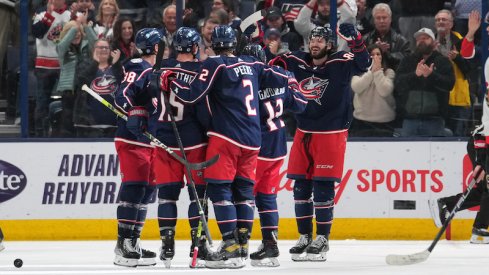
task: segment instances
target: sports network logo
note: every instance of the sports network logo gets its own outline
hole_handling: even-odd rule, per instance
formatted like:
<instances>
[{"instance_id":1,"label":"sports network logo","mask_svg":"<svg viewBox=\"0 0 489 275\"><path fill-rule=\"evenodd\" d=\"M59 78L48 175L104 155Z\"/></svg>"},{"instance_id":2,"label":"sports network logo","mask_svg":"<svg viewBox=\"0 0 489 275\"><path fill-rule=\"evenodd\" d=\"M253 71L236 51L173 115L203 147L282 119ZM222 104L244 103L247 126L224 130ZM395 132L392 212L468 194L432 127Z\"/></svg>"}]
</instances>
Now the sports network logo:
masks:
<instances>
[{"instance_id":1,"label":"sports network logo","mask_svg":"<svg viewBox=\"0 0 489 275\"><path fill-rule=\"evenodd\" d=\"M0 203L7 201L15 197L21 193L25 189L27 181L25 174L17 167L7 162L0 160Z\"/></svg>"}]
</instances>

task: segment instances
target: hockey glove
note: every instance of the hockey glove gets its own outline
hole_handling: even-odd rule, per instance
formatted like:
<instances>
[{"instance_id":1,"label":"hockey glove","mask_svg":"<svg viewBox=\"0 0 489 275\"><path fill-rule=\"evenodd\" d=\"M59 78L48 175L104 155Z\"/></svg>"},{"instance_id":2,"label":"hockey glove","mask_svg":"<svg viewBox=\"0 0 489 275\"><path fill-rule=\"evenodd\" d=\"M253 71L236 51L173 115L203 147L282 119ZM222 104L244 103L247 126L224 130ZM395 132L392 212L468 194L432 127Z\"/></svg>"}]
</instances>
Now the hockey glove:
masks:
<instances>
[{"instance_id":1,"label":"hockey glove","mask_svg":"<svg viewBox=\"0 0 489 275\"><path fill-rule=\"evenodd\" d=\"M170 92L171 86L172 81L176 78L177 74L174 72L170 70L166 70L161 74L160 79L160 89L165 92Z\"/></svg>"},{"instance_id":2,"label":"hockey glove","mask_svg":"<svg viewBox=\"0 0 489 275\"><path fill-rule=\"evenodd\" d=\"M353 24L345 23L344 23L339 26L337 30L337 34L343 39L346 41L349 47L353 52L357 52L363 50L365 46L364 47L364 42L360 33L361 32L358 32Z\"/></svg>"},{"instance_id":3,"label":"hockey glove","mask_svg":"<svg viewBox=\"0 0 489 275\"><path fill-rule=\"evenodd\" d=\"M128 113L128 119L126 125L127 129L138 138L142 138L143 137L143 133L147 130L148 120L149 115L147 110L144 107L140 106L136 106L132 108L131 108Z\"/></svg>"}]
</instances>

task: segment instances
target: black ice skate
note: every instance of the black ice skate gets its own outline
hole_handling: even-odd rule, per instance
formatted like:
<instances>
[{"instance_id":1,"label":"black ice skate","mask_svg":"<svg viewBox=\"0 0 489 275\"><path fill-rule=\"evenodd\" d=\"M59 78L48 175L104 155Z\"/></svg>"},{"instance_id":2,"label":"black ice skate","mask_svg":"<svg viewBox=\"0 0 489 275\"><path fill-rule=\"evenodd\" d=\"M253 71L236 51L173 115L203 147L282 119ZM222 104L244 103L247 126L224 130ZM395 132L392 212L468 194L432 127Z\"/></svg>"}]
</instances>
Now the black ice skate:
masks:
<instances>
[{"instance_id":1,"label":"black ice skate","mask_svg":"<svg viewBox=\"0 0 489 275\"><path fill-rule=\"evenodd\" d=\"M301 235L295 246L290 249L289 252L293 261L307 261L306 249L312 241L312 233L308 233L310 234L305 234Z\"/></svg>"},{"instance_id":2,"label":"black ice skate","mask_svg":"<svg viewBox=\"0 0 489 275\"><path fill-rule=\"evenodd\" d=\"M328 250L329 252L329 246L328 239L323 235L317 235L316 239L307 247L306 251L307 255L307 259L310 261L326 261L326 254Z\"/></svg>"},{"instance_id":3,"label":"black ice skate","mask_svg":"<svg viewBox=\"0 0 489 275\"><path fill-rule=\"evenodd\" d=\"M472 233L471 240L470 238L470 243L475 244L489 244L489 231L485 230L487 229L479 228L473 228Z\"/></svg>"},{"instance_id":4,"label":"black ice skate","mask_svg":"<svg viewBox=\"0 0 489 275\"><path fill-rule=\"evenodd\" d=\"M447 207L445 203L444 203L442 199L439 199L435 200L429 200L429 204L430 212L431 214L436 227L441 228L446 220L450 213L447 209Z\"/></svg>"},{"instance_id":5,"label":"black ice skate","mask_svg":"<svg viewBox=\"0 0 489 275\"><path fill-rule=\"evenodd\" d=\"M274 240L263 240L261 244L256 252L250 254L251 264L252 266L263 267L275 267L280 266L279 262L277 258L279 255L279 250L277 246L277 242Z\"/></svg>"},{"instance_id":6,"label":"black ice skate","mask_svg":"<svg viewBox=\"0 0 489 275\"><path fill-rule=\"evenodd\" d=\"M197 242L197 229L192 229L191 232L191 240L192 240L189 257L191 258L189 266L192 268L204 268L205 266L205 260L208 254L211 252L206 240L206 236L205 235L201 235L198 241L197 251L197 255L195 260L196 262L195 266L192 265L194 255L195 245Z\"/></svg>"},{"instance_id":7,"label":"black ice skate","mask_svg":"<svg viewBox=\"0 0 489 275\"><path fill-rule=\"evenodd\" d=\"M172 229L165 229L167 230L163 230L161 238L162 242L162 246L160 250L160 260L163 261L166 268L170 268L171 264L171 260L173 259L175 252L175 242L174 237L175 231Z\"/></svg>"},{"instance_id":8,"label":"black ice skate","mask_svg":"<svg viewBox=\"0 0 489 275\"><path fill-rule=\"evenodd\" d=\"M222 241L217 251L212 253L208 254L205 261L205 267L213 269L219 269L228 268L235 269L244 267L245 264L241 257L241 246L237 243L235 239L230 239L225 241Z\"/></svg>"},{"instance_id":9,"label":"black ice skate","mask_svg":"<svg viewBox=\"0 0 489 275\"><path fill-rule=\"evenodd\" d=\"M141 257L138 262L138 266L152 266L156 265L156 253L142 248L141 245L140 238L134 238L133 241L133 246L134 244L136 250L138 250L141 255Z\"/></svg>"},{"instance_id":10,"label":"black ice skate","mask_svg":"<svg viewBox=\"0 0 489 275\"><path fill-rule=\"evenodd\" d=\"M116 247L114 251L115 255L114 264L117 265L131 267L136 267L141 256L139 252L133 244L133 239L129 238L125 238L119 237L117 241Z\"/></svg>"}]
</instances>

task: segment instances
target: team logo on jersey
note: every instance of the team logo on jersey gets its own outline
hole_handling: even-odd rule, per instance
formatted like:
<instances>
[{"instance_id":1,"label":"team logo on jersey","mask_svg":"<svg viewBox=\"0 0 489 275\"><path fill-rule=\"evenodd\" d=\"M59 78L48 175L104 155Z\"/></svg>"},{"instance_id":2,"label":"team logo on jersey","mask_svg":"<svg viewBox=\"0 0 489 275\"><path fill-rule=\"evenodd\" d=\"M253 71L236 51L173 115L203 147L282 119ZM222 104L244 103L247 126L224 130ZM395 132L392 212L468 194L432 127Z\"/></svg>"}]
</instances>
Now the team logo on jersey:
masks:
<instances>
[{"instance_id":1,"label":"team logo on jersey","mask_svg":"<svg viewBox=\"0 0 489 275\"><path fill-rule=\"evenodd\" d=\"M299 83L300 89L302 93L308 101L309 100L313 100L320 105L321 105L321 99L323 95L326 90L329 83L329 79L322 79L312 76L314 77L310 77L303 80Z\"/></svg>"},{"instance_id":2,"label":"team logo on jersey","mask_svg":"<svg viewBox=\"0 0 489 275\"><path fill-rule=\"evenodd\" d=\"M20 194L25 188L27 184L27 179L23 171L14 165L4 161L0 160L0 203L4 202L13 198Z\"/></svg>"},{"instance_id":3,"label":"team logo on jersey","mask_svg":"<svg viewBox=\"0 0 489 275\"><path fill-rule=\"evenodd\" d=\"M48 32L47 37L47 39L56 43L60 40L60 35L63 28L63 25L61 24L57 24L56 26L51 28Z\"/></svg>"},{"instance_id":4,"label":"team logo on jersey","mask_svg":"<svg viewBox=\"0 0 489 275\"><path fill-rule=\"evenodd\" d=\"M103 95L104 94L110 94L114 92L117 88L117 82L114 76L110 76L104 75L105 76L95 78L92 82L91 85L92 90L93 90L99 94Z\"/></svg>"}]
</instances>

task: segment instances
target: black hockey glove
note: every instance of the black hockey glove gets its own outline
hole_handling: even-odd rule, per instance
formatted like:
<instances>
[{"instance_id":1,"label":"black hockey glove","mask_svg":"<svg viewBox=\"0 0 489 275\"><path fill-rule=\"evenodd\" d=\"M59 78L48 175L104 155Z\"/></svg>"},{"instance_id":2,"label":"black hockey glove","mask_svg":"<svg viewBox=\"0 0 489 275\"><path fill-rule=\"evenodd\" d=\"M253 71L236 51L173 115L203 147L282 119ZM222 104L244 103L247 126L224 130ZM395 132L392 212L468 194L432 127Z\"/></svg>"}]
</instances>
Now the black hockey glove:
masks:
<instances>
[{"instance_id":1,"label":"black hockey glove","mask_svg":"<svg viewBox=\"0 0 489 275\"><path fill-rule=\"evenodd\" d=\"M147 130L148 120L149 115L148 112L144 107L140 106L134 106L136 107L131 108L128 114L128 119L126 125L127 129L139 139L143 137L143 133Z\"/></svg>"},{"instance_id":2,"label":"black hockey glove","mask_svg":"<svg viewBox=\"0 0 489 275\"><path fill-rule=\"evenodd\" d=\"M357 52L362 51L365 47L364 42L363 40L360 32L358 32L353 24L345 23L344 23L339 26L337 30L337 34L343 39L346 41L349 47L353 52Z\"/></svg>"}]
</instances>

